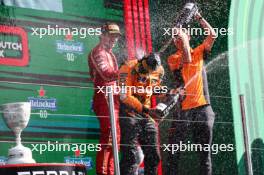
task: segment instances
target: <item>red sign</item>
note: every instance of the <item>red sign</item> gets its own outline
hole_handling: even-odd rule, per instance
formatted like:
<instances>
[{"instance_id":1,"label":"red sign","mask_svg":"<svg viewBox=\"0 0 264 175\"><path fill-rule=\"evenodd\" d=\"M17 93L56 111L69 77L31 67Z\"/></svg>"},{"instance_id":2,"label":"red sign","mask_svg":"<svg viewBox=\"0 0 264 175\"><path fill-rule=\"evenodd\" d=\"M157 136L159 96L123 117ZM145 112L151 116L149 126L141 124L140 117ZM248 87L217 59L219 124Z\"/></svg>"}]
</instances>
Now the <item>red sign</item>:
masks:
<instances>
[{"instance_id":1,"label":"red sign","mask_svg":"<svg viewBox=\"0 0 264 175\"><path fill-rule=\"evenodd\" d=\"M8 26L0 25L0 35L7 36L14 36L19 38L17 42L11 42L0 40L0 65L17 66L27 66L29 62L29 57L28 40L26 31L22 28L18 27ZM17 57L7 56L5 53L6 50L19 50L21 53L21 57Z\"/></svg>"}]
</instances>

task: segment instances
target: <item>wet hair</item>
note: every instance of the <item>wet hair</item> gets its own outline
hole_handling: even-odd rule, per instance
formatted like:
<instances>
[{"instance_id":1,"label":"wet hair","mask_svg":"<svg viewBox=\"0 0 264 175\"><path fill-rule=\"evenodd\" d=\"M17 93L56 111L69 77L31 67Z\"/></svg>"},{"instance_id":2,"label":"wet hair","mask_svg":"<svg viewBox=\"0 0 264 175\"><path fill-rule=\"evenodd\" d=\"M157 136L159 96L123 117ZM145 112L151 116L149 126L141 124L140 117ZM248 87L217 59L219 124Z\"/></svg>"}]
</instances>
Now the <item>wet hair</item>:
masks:
<instances>
[{"instance_id":1,"label":"wet hair","mask_svg":"<svg viewBox=\"0 0 264 175\"><path fill-rule=\"evenodd\" d=\"M152 53L147 56L142 59L147 61L146 62L146 63L148 67L152 70L156 70L158 67L159 66L161 65L161 62L159 54L155 53Z\"/></svg>"}]
</instances>

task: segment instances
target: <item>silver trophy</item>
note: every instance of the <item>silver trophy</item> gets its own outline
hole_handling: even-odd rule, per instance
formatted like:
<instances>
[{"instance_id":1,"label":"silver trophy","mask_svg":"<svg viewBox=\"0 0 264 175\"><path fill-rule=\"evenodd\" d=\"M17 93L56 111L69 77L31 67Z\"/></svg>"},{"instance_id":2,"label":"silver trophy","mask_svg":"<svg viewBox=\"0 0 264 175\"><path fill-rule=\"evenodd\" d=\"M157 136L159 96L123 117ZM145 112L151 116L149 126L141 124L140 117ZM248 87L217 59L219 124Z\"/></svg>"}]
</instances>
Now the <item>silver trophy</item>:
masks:
<instances>
[{"instance_id":1,"label":"silver trophy","mask_svg":"<svg viewBox=\"0 0 264 175\"><path fill-rule=\"evenodd\" d=\"M9 148L7 164L12 164L31 163L36 163L34 159L32 157L32 153L30 149L26 147L24 147L21 143L21 133L24 128L26 128L30 118L31 108L31 106L29 102L17 102L19 103L14 103L2 104L1 108L3 112L3 118L8 127L12 130L15 136L16 146L10 149Z\"/></svg>"}]
</instances>

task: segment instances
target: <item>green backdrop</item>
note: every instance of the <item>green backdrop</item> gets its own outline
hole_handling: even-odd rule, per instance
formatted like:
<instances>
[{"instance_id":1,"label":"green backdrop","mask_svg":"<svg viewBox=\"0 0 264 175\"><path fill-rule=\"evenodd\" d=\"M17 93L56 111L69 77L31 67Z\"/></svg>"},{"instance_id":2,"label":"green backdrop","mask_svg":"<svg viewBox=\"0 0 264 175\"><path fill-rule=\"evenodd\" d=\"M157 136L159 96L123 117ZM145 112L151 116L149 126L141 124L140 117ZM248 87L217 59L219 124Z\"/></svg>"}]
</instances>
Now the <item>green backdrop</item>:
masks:
<instances>
[{"instance_id":1,"label":"green backdrop","mask_svg":"<svg viewBox=\"0 0 264 175\"><path fill-rule=\"evenodd\" d=\"M242 0L233 0L229 20L229 26L234 29L234 35L229 38L229 47L231 87L232 95L232 103L234 114L235 132L237 147L237 162L239 166L239 174L246 174L245 169L244 154L245 150L244 146L244 142L242 134L242 128L239 95L244 95L245 99L245 105L246 119L248 133L250 150L251 154L254 174L260 175L264 174L264 145L263 141L264 135L263 127L264 123L264 79L263 49L264 23L263 24L264 2L261 0L252 1Z\"/></svg>"},{"instance_id":2,"label":"green backdrop","mask_svg":"<svg viewBox=\"0 0 264 175\"><path fill-rule=\"evenodd\" d=\"M39 109L32 109L31 119L27 127L22 134L22 140L25 146L32 148L32 144L40 143L47 144L47 141L63 143L98 143L99 131L99 124L91 108L91 102L93 91L93 87L88 72L87 55L98 42L98 36L92 35L85 38L80 38L80 35L69 38L65 36L44 36L40 40L39 36L32 35L33 31L32 28L45 28L49 25L53 27L57 25L60 27L95 28L99 27L108 20L114 21L119 24L123 24L123 13L121 3L114 3L110 1L99 0L93 1L80 0L76 1L66 0L62 0L63 9L62 13L14 7L0 6L0 25L16 26L24 29L27 33L30 59L28 65L23 67L0 65L0 104L13 102L28 101L30 97L43 101L52 99L56 101L56 110L51 110L47 108ZM75 157L75 151L61 151L45 152L41 155L38 151L33 151L33 157L38 162L65 162L64 157ZM11 132L0 117L0 156L6 156L9 148L14 145L14 138ZM95 151L87 151L86 154L81 154L79 157L92 159L92 170L89 170L89 174L95 174ZM57 42L71 46L80 46L82 50L75 52L72 50L57 50ZM8 37L4 34L0 35L1 41L15 41L15 37Z\"/></svg>"}]
</instances>

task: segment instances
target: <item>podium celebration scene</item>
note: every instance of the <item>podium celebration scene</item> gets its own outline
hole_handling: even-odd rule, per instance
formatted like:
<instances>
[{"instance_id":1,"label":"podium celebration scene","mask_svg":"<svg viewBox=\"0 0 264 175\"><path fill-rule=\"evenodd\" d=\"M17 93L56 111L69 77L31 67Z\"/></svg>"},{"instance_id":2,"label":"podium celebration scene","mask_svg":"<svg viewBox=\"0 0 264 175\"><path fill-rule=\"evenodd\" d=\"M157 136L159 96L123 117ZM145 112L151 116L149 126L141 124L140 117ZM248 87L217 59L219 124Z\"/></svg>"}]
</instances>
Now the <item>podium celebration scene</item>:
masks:
<instances>
[{"instance_id":1,"label":"podium celebration scene","mask_svg":"<svg viewBox=\"0 0 264 175\"><path fill-rule=\"evenodd\" d=\"M264 1L259 0L83 0L0 0L0 175L264 175L264 6Z\"/></svg>"}]
</instances>

